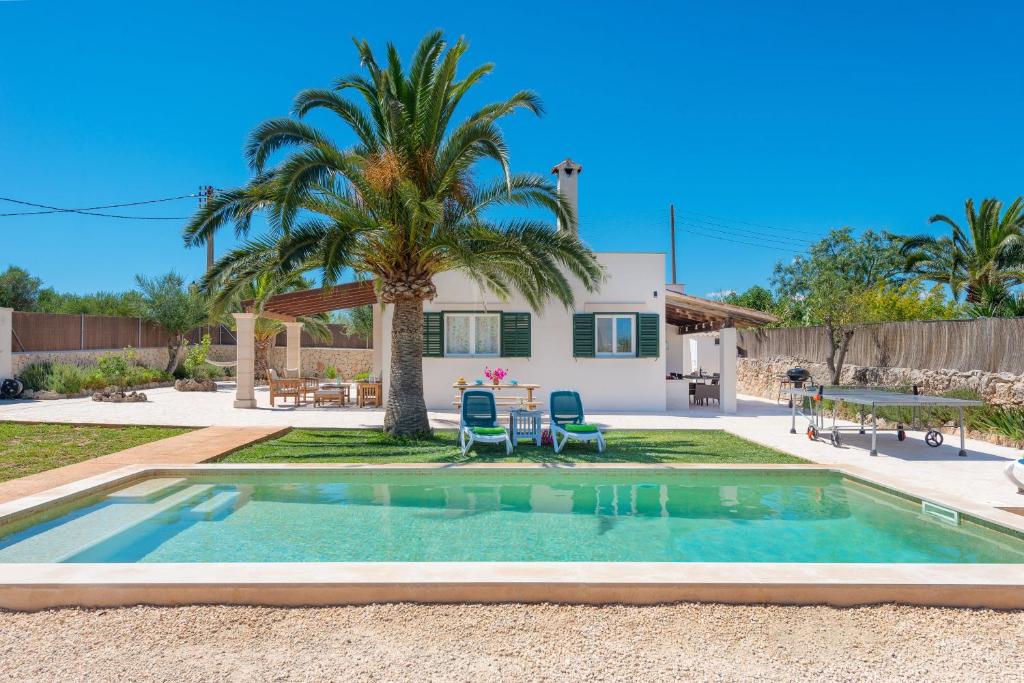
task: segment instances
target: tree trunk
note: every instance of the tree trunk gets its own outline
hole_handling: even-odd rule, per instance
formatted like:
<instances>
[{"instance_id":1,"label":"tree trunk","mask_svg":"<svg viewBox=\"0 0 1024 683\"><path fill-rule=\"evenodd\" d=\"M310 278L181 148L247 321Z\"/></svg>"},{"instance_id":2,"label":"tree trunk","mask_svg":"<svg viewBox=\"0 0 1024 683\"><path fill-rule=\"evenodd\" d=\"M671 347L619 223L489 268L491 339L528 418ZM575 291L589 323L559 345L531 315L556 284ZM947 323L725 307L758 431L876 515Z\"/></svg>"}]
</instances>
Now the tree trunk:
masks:
<instances>
[{"instance_id":1,"label":"tree trunk","mask_svg":"<svg viewBox=\"0 0 1024 683\"><path fill-rule=\"evenodd\" d=\"M831 375L831 384L836 385L840 384L841 375L847 352L855 330L826 325L824 329L829 341L829 354L827 360L827 366Z\"/></svg>"},{"instance_id":2,"label":"tree trunk","mask_svg":"<svg viewBox=\"0 0 1024 683\"><path fill-rule=\"evenodd\" d=\"M254 342L254 377L257 382L267 382L267 374L270 368L270 352L276 340L276 336L269 339L256 339Z\"/></svg>"},{"instance_id":3,"label":"tree trunk","mask_svg":"<svg viewBox=\"0 0 1024 683\"><path fill-rule=\"evenodd\" d=\"M185 339L183 335L173 335L169 340L167 344L168 356L168 364L166 368L167 373L173 373L181 363L181 357Z\"/></svg>"},{"instance_id":4,"label":"tree trunk","mask_svg":"<svg viewBox=\"0 0 1024 683\"><path fill-rule=\"evenodd\" d=\"M395 301L392 328L390 371L390 383L384 421L384 431L395 436L415 436L430 433L430 427L425 406L423 390L422 346L423 304L422 299L403 298Z\"/></svg>"}]
</instances>

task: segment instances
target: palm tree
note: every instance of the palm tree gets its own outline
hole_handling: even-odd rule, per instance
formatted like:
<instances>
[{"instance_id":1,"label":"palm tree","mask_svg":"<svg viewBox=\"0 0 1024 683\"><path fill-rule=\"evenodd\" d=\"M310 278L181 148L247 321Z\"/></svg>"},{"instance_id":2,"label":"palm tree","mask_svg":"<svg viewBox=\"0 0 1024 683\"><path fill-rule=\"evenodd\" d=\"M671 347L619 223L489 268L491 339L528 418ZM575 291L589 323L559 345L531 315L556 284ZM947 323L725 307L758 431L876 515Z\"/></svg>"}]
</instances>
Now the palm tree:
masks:
<instances>
[{"instance_id":1,"label":"palm tree","mask_svg":"<svg viewBox=\"0 0 1024 683\"><path fill-rule=\"evenodd\" d=\"M965 293L967 302L978 303L987 287L994 287L1006 290L1024 282L1024 197L1018 197L1003 211L1001 201L994 199L984 199L977 211L971 198L965 201L966 230L948 216L936 215L929 218L930 223L945 223L952 228L952 236L938 238L928 235L919 235L905 238L902 250L907 259L908 271L924 279L949 285L955 300Z\"/></svg>"},{"instance_id":2,"label":"palm tree","mask_svg":"<svg viewBox=\"0 0 1024 683\"><path fill-rule=\"evenodd\" d=\"M309 289L313 284L297 271L283 272L271 268L255 271L244 267L249 264L232 252L225 257L230 263L206 284L211 294L211 317L232 328L235 322L230 313L250 310L257 314L255 325L255 377L259 380L265 378L270 365L270 352L278 335L286 329L282 322L261 315L268 298L278 294ZM303 328L315 341L332 341L333 334L328 324L327 313L298 317L297 321L303 323Z\"/></svg>"},{"instance_id":3,"label":"palm tree","mask_svg":"<svg viewBox=\"0 0 1024 683\"><path fill-rule=\"evenodd\" d=\"M384 428L393 435L429 433L422 379L422 301L435 297L434 275L456 269L503 299L516 291L536 310L553 297L569 308L574 303L570 276L593 292L604 275L593 253L570 231L554 231L548 222L525 218L494 220L487 215L495 206L542 208L567 224L574 220L571 209L544 177L511 173L508 150L498 121L521 108L540 116L543 108L537 95L527 90L476 110L457 124L452 121L461 100L494 67L487 63L459 78L456 71L468 45L462 38L449 47L439 31L423 38L406 72L394 46L388 45L386 63L381 65L366 41L355 41L365 73L339 78L332 89L305 90L296 96L292 118L271 119L258 126L250 136L246 153L254 175L246 186L217 195L190 221L185 231L186 245L200 244L229 221L241 235L249 232L252 216L266 209L272 233L249 241L216 264L210 277L218 277L235 261L271 263L278 272L318 272L325 288L349 270L372 275L380 302L393 305L390 381ZM351 147L338 147L327 134L300 119L313 110L326 110L341 120L357 140ZM490 182L477 178L478 162L495 161L502 173ZM270 156L287 150L279 164L268 168Z\"/></svg>"}]
</instances>

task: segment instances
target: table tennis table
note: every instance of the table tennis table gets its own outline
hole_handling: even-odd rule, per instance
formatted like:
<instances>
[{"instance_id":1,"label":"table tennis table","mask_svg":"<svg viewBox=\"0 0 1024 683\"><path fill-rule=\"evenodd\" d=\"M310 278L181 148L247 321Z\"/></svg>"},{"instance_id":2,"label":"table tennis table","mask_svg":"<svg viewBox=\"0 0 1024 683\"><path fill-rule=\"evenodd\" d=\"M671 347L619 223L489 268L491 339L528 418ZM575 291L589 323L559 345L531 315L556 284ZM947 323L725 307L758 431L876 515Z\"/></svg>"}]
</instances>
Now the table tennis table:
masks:
<instances>
[{"instance_id":1,"label":"table tennis table","mask_svg":"<svg viewBox=\"0 0 1024 683\"><path fill-rule=\"evenodd\" d=\"M864 435L866 414L871 414L871 456L877 456L877 409L881 407L910 407L911 417L908 423L898 422L894 430L899 441L905 440L907 428L925 431L924 441L931 447L939 447L943 441L943 434L937 428L922 419L926 418L937 408L953 408L957 411L960 440L959 456L966 457L964 422L964 408L984 405L981 401L920 394L915 386L908 392L889 387L845 386L804 386L783 388L782 394L790 396L792 416L790 433L797 434L796 425L798 414L808 420L807 437L816 440L827 430L829 439L834 446L840 446L842 431L855 431ZM852 426L840 425L837 418L840 405L845 404L857 405L861 424ZM826 427L827 402L831 404L831 427Z\"/></svg>"}]
</instances>

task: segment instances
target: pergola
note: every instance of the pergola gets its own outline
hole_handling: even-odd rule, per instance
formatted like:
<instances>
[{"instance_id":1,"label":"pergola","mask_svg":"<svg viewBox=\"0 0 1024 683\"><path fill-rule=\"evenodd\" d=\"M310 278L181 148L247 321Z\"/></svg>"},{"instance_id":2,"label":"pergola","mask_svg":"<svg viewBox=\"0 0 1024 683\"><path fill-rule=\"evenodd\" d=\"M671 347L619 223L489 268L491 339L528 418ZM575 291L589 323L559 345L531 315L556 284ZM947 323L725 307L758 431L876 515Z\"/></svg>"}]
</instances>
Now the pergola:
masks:
<instances>
[{"instance_id":1,"label":"pergola","mask_svg":"<svg viewBox=\"0 0 1024 683\"><path fill-rule=\"evenodd\" d=\"M710 299L686 294L671 285L667 285L665 295L666 323L677 328L678 336L667 341L670 355L674 352L681 354L680 365L686 375L691 371L691 357L689 337L695 335L705 336L717 333L720 395L719 404L724 413L736 412L736 374L737 360L736 329L742 327L756 327L778 322L778 318L771 314ZM680 404L688 407L688 398L682 395Z\"/></svg>"},{"instance_id":2,"label":"pergola","mask_svg":"<svg viewBox=\"0 0 1024 683\"><path fill-rule=\"evenodd\" d=\"M258 316L283 322L286 328L286 371L297 373L301 372L301 339L302 323L298 321L298 317L376 303L377 299L372 281L359 281L322 289L313 289L287 293L269 297L259 314L253 312L253 301L245 301L243 306L247 312L232 314L236 322L237 345L236 349L237 369L236 398L233 405L237 408L255 408L255 323Z\"/></svg>"},{"instance_id":3,"label":"pergola","mask_svg":"<svg viewBox=\"0 0 1024 683\"><path fill-rule=\"evenodd\" d=\"M717 331L723 328L735 328L758 327L779 321L776 316L749 308L732 305L718 301L667 289L666 294L666 323L678 327L680 334Z\"/></svg>"}]
</instances>

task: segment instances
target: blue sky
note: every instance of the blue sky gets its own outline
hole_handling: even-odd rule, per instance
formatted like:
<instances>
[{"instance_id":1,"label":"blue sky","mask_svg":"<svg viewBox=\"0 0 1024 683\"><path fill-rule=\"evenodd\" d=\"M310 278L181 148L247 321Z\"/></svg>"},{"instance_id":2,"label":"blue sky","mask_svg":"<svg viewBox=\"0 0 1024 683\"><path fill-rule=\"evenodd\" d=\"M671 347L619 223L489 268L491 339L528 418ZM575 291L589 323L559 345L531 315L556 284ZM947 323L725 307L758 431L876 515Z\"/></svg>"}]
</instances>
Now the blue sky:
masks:
<instances>
[{"instance_id":1,"label":"blue sky","mask_svg":"<svg viewBox=\"0 0 1024 683\"><path fill-rule=\"evenodd\" d=\"M680 210L679 278L696 295L766 282L773 266L834 225L925 232L931 213L960 214L965 197L1024 195L1024 59L1019 40L1024 4L1013 2L857 2L489 3L189 2L157 3L24 0L0 3L0 195L67 208L184 195L205 184L228 188L248 178L240 150L251 127L266 118L287 113L293 94L358 69L351 36L365 37L381 49L392 39L407 56L426 30L438 28L470 39L467 66L491 60L498 66L471 104L481 104L526 87L541 93L549 112L540 120L518 114L505 126L515 171L545 172L568 155L586 167L581 179L581 233L598 250L668 250L668 203ZM135 273L159 273L173 268L193 278L204 268L205 251L183 249L179 221L130 221L65 214L1 219L0 268L19 263L60 290L128 289ZM120 212L134 215L185 216L195 207L187 200ZM0 212L27 210L1 201Z\"/></svg>"}]
</instances>

